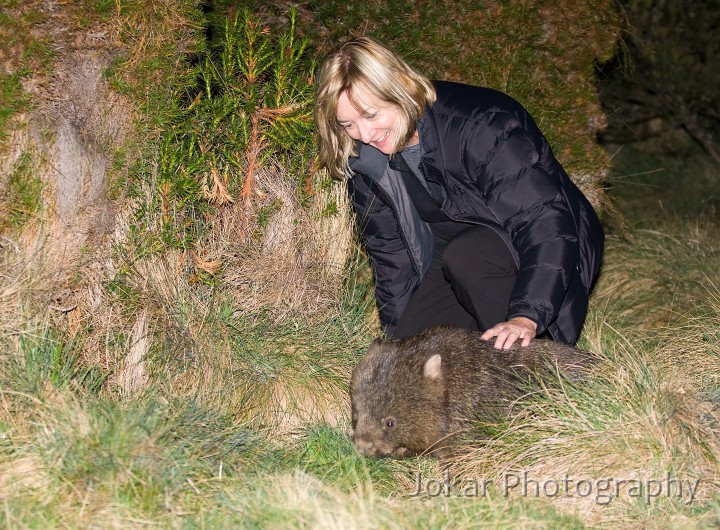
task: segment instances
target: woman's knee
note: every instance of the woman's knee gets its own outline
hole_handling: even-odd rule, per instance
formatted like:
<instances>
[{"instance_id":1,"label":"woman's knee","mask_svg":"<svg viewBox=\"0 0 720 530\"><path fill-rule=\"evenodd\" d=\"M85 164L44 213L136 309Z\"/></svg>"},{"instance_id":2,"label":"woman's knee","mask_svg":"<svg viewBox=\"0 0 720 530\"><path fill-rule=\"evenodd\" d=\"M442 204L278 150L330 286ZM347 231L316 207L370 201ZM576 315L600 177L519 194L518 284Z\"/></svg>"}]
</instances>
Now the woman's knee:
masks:
<instances>
[{"instance_id":1,"label":"woman's knee","mask_svg":"<svg viewBox=\"0 0 720 530\"><path fill-rule=\"evenodd\" d=\"M461 233L450 241L443 252L442 263L443 270L448 279L459 279L465 276L469 275L476 279L480 277L496 278L516 274L517 268L514 258L504 240L493 230L487 227L473 227Z\"/></svg>"}]
</instances>

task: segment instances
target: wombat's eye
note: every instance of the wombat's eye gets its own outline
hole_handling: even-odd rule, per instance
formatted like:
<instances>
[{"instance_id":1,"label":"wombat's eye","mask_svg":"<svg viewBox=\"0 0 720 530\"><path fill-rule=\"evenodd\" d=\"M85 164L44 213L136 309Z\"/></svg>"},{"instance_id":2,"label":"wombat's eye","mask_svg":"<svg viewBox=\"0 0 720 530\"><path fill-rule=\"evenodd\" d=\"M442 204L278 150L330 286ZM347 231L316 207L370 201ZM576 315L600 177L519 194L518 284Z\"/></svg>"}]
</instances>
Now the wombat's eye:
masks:
<instances>
[{"instance_id":1,"label":"wombat's eye","mask_svg":"<svg viewBox=\"0 0 720 530\"><path fill-rule=\"evenodd\" d=\"M389 428L393 428L395 424L395 420L392 418L390 418L386 420L386 427Z\"/></svg>"}]
</instances>

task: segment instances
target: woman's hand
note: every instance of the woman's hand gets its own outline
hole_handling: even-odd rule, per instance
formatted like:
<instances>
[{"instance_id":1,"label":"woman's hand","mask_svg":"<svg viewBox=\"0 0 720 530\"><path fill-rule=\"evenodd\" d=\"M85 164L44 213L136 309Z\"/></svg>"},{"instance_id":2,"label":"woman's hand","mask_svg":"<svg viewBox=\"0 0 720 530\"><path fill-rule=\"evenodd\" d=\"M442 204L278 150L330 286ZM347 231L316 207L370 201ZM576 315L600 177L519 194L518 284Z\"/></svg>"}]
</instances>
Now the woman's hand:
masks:
<instances>
[{"instance_id":1,"label":"woman's hand","mask_svg":"<svg viewBox=\"0 0 720 530\"><path fill-rule=\"evenodd\" d=\"M521 346L528 346L535 336L537 325L534 321L524 317L516 317L504 322L500 323L487 330L482 336L482 339L487 340L497 337L494 347L498 349L510 349L517 339L522 339Z\"/></svg>"}]
</instances>

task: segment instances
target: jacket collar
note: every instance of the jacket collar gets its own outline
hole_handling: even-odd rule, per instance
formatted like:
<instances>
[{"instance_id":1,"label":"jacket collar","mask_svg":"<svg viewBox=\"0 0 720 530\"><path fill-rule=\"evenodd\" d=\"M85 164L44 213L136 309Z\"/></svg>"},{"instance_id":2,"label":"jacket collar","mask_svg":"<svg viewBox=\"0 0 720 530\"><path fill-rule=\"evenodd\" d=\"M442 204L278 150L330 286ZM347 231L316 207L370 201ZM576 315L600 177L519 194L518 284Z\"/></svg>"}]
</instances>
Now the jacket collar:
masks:
<instances>
[{"instance_id":1,"label":"jacket collar","mask_svg":"<svg viewBox=\"0 0 720 530\"><path fill-rule=\"evenodd\" d=\"M384 173L388 164L388 156L377 149L361 142L356 142L356 147L358 152L358 156L349 157L349 165L353 172L357 172L369 176L377 181Z\"/></svg>"},{"instance_id":2,"label":"jacket collar","mask_svg":"<svg viewBox=\"0 0 720 530\"><path fill-rule=\"evenodd\" d=\"M418 123L418 130L424 153L423 157L424 167L426 174L426 178L441 183L444 181L443 174L440 168L445 167L440 140L434 114L432 107L428 107Z\"/></svg>"}]
</instances>

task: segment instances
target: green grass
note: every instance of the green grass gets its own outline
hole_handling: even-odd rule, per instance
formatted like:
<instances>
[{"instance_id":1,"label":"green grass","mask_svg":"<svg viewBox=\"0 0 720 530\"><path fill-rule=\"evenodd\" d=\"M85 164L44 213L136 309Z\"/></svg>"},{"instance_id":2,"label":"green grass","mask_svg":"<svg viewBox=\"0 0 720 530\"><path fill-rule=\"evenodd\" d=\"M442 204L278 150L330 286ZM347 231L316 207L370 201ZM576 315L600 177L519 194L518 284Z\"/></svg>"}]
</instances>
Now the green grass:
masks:
<instances>
[{"instance_id":1,"label":"green grass","mask_svg":"<svg viewBox=\"0 0 720 530\"><path fill-rule=\"evenodd\" d=\"M30 30L44 19L37 5L28 5L21 9L18 2L4 1L0 13L0 39L3 43L3 67L0 73L0 156L6 157L11 147L9 143L14 132L27 126L24 117L34 106L32 97L22 83L48 76L54 55L49 38L41 38ZM12 167L6 167L8 173L0 175L2 186L0 193L0 232L19 229L41 209L42 182L35 174L41 155L26 150L15 158Z\"/></svg>"},{"instance_id":2,"label":"green grass","mask_svg":"<svg viewBox=\"0 0 720 530\"><path fill-rule=\"evenodd\" d=\"M6 140L8 135L8 128L11 118L18 112L28 108L29 102L29 96L23 91L22 84L22 79L28 72L20 71L15 73L9 74L3 72L0 76L0 101L4 102L0 110L0 131L2 131L2 135L0 139Z\"/></svg>"},{"instance_id":3,"label":"green grass","mask_svg":"<svg viewBox=\"0 0 720 530\"><path fill-rule=\"evenodd\" d=\"M4 190L0 194L0 204L5 206L6 211L0 219L0 231L7 229L18 230L28 221L40 213L44 206L42 202L42 193L44 186L42 181L36 174L38 158L32 151L26 151L16 160L11 172L6 178Z\"/></svg>"},{"instance_id":4,"label":"green grass","mask_svg":"<svg viewBox=\"0 0 720 530\"><path fill-rule=\"evenodd\" d=\"M72 342L66 342L61 338L57 337L55 332L48 330L42 335L36 336L29 334L21 335L18 339L18 352L13 356L5 358L4 368L6 378L11 378L7 385L19 392L37 393L49 385L61 390L67 390L71 388L82 388L93 394L98 393L104 381L103 375L97 367L85 365L79 358L79 352L74 346Z\"/></svg>"},{"instance_id":5,"label":"green grass","mask_svg":"<svg viewBox=\"0 0 720 530\"><path fill-rule=\"evenodd\" d=\"M4 67L0 73L0 146L3 145L18 124L14 123L14 117L19 113L32 109L32 97L23 87L23 81L35 76L43 77L48 75L54 56L50 38L39 38L37 34L31 30L38 24L47 19L37 2L19 2L11 0L2 0L0 5L0 38L3 43L3 52Z\"/></svg>"}]
</instances>

